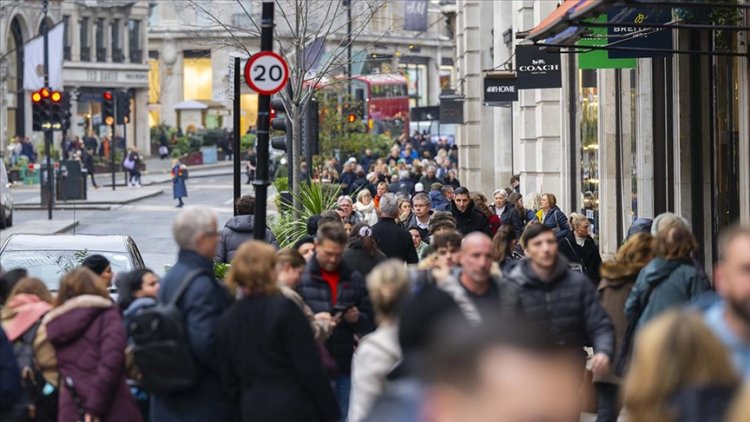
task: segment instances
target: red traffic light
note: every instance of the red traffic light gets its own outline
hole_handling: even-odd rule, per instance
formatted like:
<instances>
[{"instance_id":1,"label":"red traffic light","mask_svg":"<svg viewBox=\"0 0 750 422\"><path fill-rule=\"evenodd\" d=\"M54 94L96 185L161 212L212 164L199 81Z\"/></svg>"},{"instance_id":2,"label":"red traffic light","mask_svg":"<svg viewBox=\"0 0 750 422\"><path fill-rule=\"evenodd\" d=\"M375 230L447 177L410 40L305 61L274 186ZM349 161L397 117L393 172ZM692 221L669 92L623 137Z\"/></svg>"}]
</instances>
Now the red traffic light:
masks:
<instances>
[{"instance_id":1,"label":"red traffic light","mask_svg":"<svg viewBox=\"0 0 750 422\"><path fill-rule=\"evenodd\" d=\"M33 93L32 94L32 102L37 103L41 101L42 100L42 96L40 92L38 91Z\"/></svg>"},{"instance_id":2,"label":"red traffic light","mask_svg":"<svg viewBox=\"0 0 750 422\"><path fill-rule=\"evenodd\" d=\"M113 94L109 91L105 91L103 94L103 99L106 101L112 101L113 99Z\"/></svg>"},{"instance_id":3,"label":"red traffic light","mask_svg":"<svg viewBox=\"0 0 750 422\"><path fill-rule=\"evenodd\" d=\"M62 99L62 95L61 93L57 91L53 91L50 96L50 99L54 102L58 102Z\"/></svg>"}]
</instances>

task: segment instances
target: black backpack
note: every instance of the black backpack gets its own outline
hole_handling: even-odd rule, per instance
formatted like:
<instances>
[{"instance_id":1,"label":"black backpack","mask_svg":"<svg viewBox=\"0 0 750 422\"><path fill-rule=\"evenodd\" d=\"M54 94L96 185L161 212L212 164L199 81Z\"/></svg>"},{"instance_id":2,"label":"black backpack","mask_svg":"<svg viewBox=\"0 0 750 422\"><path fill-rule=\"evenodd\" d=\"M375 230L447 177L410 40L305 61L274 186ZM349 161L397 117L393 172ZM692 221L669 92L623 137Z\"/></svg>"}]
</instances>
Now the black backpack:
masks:
<instances>
[{"instance_id":1,"label":"black backpack","mask_svg":"<svg viewBox=\"0 0 750 422\"><path fill-rule=\"evenodd\" d=\"M193 357L185 326L184 316L176 304L194 279L207 273L203 270L196 270L188 274L171 300L165 304L159 304L143 309L133 317L127 328L128 334L134 343L133 352L135 363L142 375L141 384L145 389L158 395L166 396L190 389L196 382L198 375L198 367Z\"/></svg>"},{"instance_id":2,"label":"black backpack","mask_svg":"<svg viewBox=\"0 0 750 422\"><path fill-rule=\"evenodd\" d=\"M58 388L48 383L43 376L33 345L36 335L41 323L41 318L18 339L13 343L14 350L22 376L22 385L24 394L23 399L24 414L19 416L21 421L56 421L58 410Z\"/></svg>"}]
</instances>

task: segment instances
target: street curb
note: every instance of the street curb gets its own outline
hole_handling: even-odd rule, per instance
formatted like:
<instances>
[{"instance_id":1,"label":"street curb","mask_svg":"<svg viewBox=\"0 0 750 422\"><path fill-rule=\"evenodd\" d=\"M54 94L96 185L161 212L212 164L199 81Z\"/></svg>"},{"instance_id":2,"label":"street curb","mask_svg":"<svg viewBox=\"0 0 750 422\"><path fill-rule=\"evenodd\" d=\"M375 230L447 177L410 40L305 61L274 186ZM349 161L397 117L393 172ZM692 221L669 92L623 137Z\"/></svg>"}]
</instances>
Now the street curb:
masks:
<instances>
[{"instance_id":1,"label":"street curb","mask_svg":"<svg viewBox=\"0 0 750 422\"><path fill-rule=\"evenodd\" d=\"M160 190L142 195L135 198L119 201L111 202L95 201L75 202L77 201L67 202L57 202L53 209L62 210L70 210L74 209L79 210L109 210L114 206L125 205L145 199L151 198L163 194L165 190ZM14 209L25 210L43 210L48 208L42 207L41 204L16 204Z\"/></svg>"},{"instance_id":2,"label":"street curb","mask_svg":"<svg viewBox=\"0 0 750 422\"><path fill-rule=\"evenodd\" d=\"M60 230L54 232L51 234L59 234L64 233L70 230L79 225L79 221L78 220L74 220L72 223L64 227Z\"/></svg>"},{"instance_id":3,"label":"street curb","mask_svg":"<svg viewBox=\"0 0 750 422\"><path fill-rule=\"evenodd\" d=\"M78 226L79 224L79 220L75 220L58 229L50 232L42 233L36 233L32 231L15 231L15 227L9 228L14 231L7 236L18 234L34 234L49 235L53 235L65 233ZM8 233L4 232L2 233L5 235Z\"/></svg>"},{"instance_id":4,"label":"street curb","mask_svg":"<svg viewBox=\"0 0 750 422\"><path fill-rule=\"evenodd\" d=\"M224 173L204 174L190 175L188 179L206 178L211 177L233 175L233 172L222 172ZM171 177L163 179L141 183L142 186L150 186L171 183L172 179ZM106 184L101 184L102 187L112 187L111 183ZM118 184L115 186L127 187L123 183L122 185Z\"/></svg>"}]
</instances>

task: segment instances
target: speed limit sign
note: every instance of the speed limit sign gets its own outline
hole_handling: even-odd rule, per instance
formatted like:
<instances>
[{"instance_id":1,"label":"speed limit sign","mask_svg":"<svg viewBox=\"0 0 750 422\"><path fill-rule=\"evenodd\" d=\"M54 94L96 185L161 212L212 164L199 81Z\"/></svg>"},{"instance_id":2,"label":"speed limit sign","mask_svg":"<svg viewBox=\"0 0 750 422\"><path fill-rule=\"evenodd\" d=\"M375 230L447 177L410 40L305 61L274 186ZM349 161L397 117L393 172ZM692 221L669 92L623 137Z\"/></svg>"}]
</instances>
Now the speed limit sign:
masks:
<instances>
[{"instance_id":1,"label":"speed limit sign","mask_svg":"<svg viewBox=\"0 0 750 422\"><path fill-rule=\"evenodd\" d=\"M252 56L246 63L244 71L245 80L250 88L262 95L272 95L280 91L287 83L289 76L289 70L286 61L279 55L271 51L263 51Z\"/></svg>"}]
</instances>

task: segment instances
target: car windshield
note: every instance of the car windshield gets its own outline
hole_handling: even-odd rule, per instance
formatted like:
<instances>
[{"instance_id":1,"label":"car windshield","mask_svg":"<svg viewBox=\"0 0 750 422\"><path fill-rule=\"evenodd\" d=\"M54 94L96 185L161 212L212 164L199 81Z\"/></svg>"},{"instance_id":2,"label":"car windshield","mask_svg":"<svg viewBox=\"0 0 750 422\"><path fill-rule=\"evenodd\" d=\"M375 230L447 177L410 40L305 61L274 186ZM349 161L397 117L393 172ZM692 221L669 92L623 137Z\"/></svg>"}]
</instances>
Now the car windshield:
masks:
<instances>
[{"instance_id":1,"label":"car windshield","mask_svg":"<svg viewBox=\"0 0 750 422\"><path fill-rule=\"evenodd\" d=\"M28 271L29 276L36 277L43 281L52 292L58 290L60 279L64 274L78 266L87 255L99 254L104 256L110 261L113 273L126 272L132 269L131 263L126 253L106 251L76 251L54 250L36 250L32 251L5 251L0 257L0 265L4 269L24 268Z\"/></svg>"}]
</instances>

